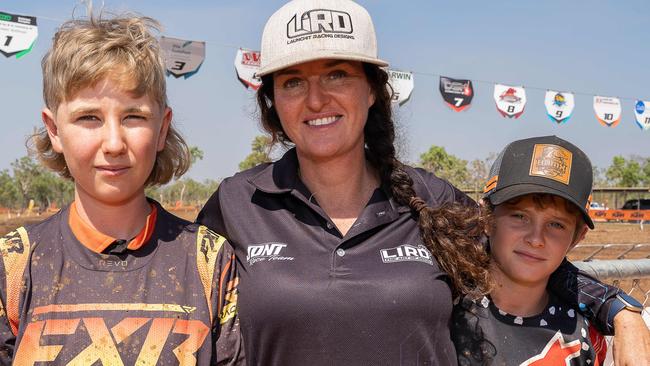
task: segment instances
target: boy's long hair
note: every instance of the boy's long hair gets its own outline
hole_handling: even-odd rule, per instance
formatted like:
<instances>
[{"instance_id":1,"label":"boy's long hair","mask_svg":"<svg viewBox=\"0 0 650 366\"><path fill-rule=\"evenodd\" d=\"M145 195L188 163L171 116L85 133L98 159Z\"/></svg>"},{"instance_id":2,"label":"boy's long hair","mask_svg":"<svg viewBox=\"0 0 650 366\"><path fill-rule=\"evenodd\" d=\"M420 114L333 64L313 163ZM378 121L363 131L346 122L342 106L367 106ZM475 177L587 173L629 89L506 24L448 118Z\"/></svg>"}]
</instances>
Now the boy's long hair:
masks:
<instances>
[{"instance_id":1,"label":"boy's long hair","mask_svg":"<svg viewBox=\"0 0 650 366\"><path fill-rule=\"evenodd\" d=\"M43 88L43 95L46 106L55 114L61 102L70 100L82 89L93 86L107 78L115 82L135 97L148 96L162 109L168 106L166 91L165 66L158 40L154 35L160 28L159 23L151 18L128 14L105 19L91 15L88 19L76 19L65 22L54 35L52 46L42 60ZM180 177L189 169L190 163L189 149L180 134L170 125L163 150L157 153L155 164L145 185L163 184L175 177ZM43 164L64 177L71 178L70 174L63 155L53 150L46 129L42 126L27 142Z\"/></svg>"}]
</instances>

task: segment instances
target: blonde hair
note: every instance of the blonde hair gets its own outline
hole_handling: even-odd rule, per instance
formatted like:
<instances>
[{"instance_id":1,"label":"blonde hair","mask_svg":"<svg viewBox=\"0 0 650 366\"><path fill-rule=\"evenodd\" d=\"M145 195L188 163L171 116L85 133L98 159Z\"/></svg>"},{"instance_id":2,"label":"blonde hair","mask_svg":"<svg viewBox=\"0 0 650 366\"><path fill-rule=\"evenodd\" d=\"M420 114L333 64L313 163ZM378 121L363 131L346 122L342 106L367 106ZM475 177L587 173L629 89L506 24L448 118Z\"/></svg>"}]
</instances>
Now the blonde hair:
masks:
<instances>
[{"instance_id":1,"label":"blonde hair","mask_svg":"<svg viewBox=\"0 0 650 366\"><path fill-rule=\"evenodd\" d=\"M147 95L163 109L168 105L166 91L165 68L159 43L153 33L160 30L159 22L151 18L127 14L106 19L92 17L82 20L76 19L68 21L59 28L54 37L52 46L42 60L43 85L43 95L46 106L54 113L62 102L70 100L82 89L92 87L108 77L136 97ZM184 174L190 167L190 151L182 137L171 124L169 128L163 150L157 153L155 164L145 185L163 184ZM72 179L63 155L54 151L46 130L43 126L31 137L28 143L44 165L64 177Z\"/></svg>"}]
</instances>

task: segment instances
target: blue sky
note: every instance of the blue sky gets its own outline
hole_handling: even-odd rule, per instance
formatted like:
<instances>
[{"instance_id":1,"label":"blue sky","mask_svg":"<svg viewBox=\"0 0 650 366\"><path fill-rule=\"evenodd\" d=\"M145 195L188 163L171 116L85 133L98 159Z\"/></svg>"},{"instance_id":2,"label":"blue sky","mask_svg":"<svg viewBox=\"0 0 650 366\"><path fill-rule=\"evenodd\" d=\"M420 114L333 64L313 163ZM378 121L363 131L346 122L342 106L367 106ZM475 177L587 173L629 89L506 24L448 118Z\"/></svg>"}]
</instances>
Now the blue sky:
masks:
<instances>
[{"instance_id":1,"label":"blue sky","mask_svg":"<svg viewBox=\"0 0 650 366\"><path fill-rule=\"evenodd\" d=\"M587 152L595 166L608 166L613 156L650 155L650 131L641 131L634 122L634 98L650 100L650 73L647 65L650 55L647 45L647 5L642 1L461 1L392 1L366 0L361 2L373 17L377 31L380 57L390 62L393 68L416 72L413 96L407 104L395 110L404 160L413 162L432 145L444 146L448 152L467 160L487 157L490 152L497 152L510 141L528 136L555 134L573 142ZM187 174L194 179L220 179L236 173L239 162L250 152L250 142L259 132L253 93L244 89L236 79L233 62L237 46L258 49L265 20L285 1L258 0L196 1L145 0L135 1L104 0L105 8L114 12L133 11L158 19L164 26L164 36L206 41L206 59L200 71L189 79L168 79L168 92L177 125L189 143L202 149L205 155ZM0 57L0 147L0 169L9 168L12 161L26 154L24 139L39 124L42 105L40 64L56 28L74 13L84 14L85 10L73 0L2 0L0 11L39 16L39 37L33 51L21 59ZM576 96L576 108L570 121L559 127L545 116L544 90L527 89L527 109L519 119L505 119L497 112L493 102L493 82L583 93ZM476 94L469 110L455 113L443 103L438 91L438 75L473 79ZM622 120L616 128L602 127L595 118L592 103L595 94L622 98Z\"/></svg>"}]
</instances>

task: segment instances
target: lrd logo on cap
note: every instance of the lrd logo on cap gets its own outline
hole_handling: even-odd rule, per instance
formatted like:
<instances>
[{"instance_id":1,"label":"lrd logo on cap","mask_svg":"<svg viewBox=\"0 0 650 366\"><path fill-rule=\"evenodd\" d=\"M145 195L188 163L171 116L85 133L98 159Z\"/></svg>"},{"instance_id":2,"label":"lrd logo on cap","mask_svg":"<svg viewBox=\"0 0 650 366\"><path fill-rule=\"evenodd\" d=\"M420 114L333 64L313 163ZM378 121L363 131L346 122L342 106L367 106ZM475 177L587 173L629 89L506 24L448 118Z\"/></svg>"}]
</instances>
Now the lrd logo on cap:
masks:
<instances>
[{"instance_id":1,"label":"lrd logo on cap","mask_svg":"<svg viewBox=\"0 0 650 366\"><path fill-rule=\"evenodd\" d=\"M322 9L315 9L303 13L299 21L296 13L287 24L287 38L293 38L318 33L336 33L349 34L353 32L352 22L349 14L341 11Z\"/></svg>"},{"instance_id":2,"label":"lrd logo on cap","mask_svg":"<svg viewBox=\"0 0 650 366\"><path fill-rule=\"evenodd\" d=\"M572 153L566 149L560 146L549 144L535 144L531 163L530 172L530 176L538 176L555 180L566 185L569 184L572 160Z\"/></svg>"}]
</instances>

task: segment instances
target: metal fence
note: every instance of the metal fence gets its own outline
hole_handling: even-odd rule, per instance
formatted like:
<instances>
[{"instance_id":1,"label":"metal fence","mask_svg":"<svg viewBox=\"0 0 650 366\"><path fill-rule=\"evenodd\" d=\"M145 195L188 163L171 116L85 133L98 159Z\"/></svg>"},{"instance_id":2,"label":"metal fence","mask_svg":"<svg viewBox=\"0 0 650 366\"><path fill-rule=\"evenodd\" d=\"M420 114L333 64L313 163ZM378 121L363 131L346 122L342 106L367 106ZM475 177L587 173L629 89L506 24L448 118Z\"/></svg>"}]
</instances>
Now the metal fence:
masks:
<instances>
[{"instance_id":1,"label":"metal fence","mask_svg":"<svg viewBox=\"0 0 650 366\"><path fill-rule=\"evenodd\" d=\"M589 245L580 245L572 252L590 250L590 253L582 258L583 261L589 261L604 253L609 252L610 256L613 251L615 255L611 257L619 260L624 258L629 255L640 256L643 258L650 258L650 244L591 244Z\"/></svg>"},{"instance_id":2,"label":"metal fence","mask_svg":"<svg viewBox=\"0 0 650 366\"><path fill-rule=\"evenodd\" d=\"M580 247L590 250L583 261L573 261L573 264L585 272L595 277L604 282L619 287L644 304L645 309L643 315L646 323L650 323L650 259L650 255L646 255L645 251L650 250L650 244L641 244L629 245L624 248L620 245L604 244L606 245L585 245ZM601 260L592 258L606 251L614 249L621 252L615 256L616 259ZM611 337L608 341L608 354L604 364L608 366L613 366ZM636 259L624 259L626 256L641 253L646 258Z\"/></svg>"},{"instance_id":3,"label":"metal fence","mask_svg":"<svg viewBox=\"0 0 650 366\"><path fill-rule=\"evenodd\" d=\"M645 278L650 278L650 259L626 259L604 260L599 260L581 261L573 262L578 268L604 282L618 281L623 280L630 280L638 282Z\"/></svg>"}]
</instances>

